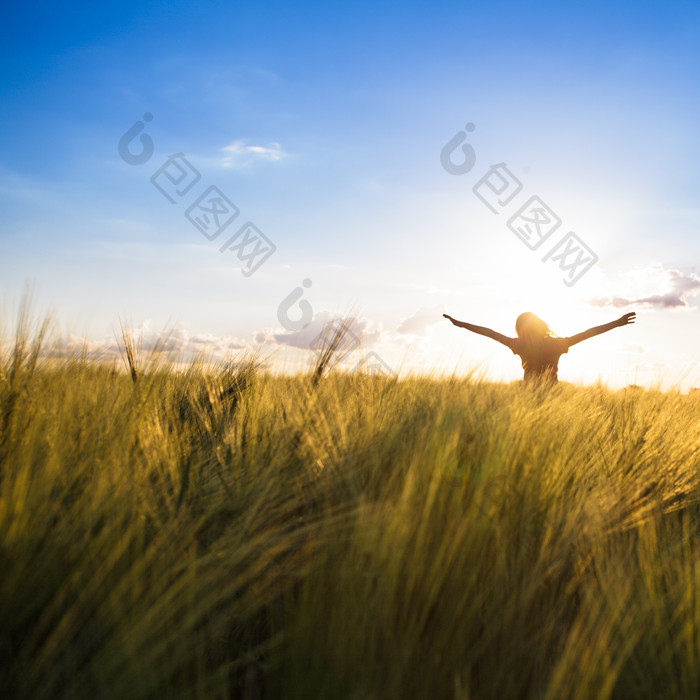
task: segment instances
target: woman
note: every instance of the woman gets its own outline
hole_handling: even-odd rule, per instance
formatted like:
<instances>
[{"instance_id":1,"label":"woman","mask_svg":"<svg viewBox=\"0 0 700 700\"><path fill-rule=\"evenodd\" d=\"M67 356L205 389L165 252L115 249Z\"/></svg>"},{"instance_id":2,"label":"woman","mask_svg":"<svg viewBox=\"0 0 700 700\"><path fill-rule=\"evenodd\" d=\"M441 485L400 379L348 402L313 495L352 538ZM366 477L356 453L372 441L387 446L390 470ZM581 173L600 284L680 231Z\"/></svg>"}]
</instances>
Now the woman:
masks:
<instances>
[{"instance_id":1,"label":"woman","mask_svg":"<svg viewBox=\"0 0 700 700\"><path fill-rule=\"evenodd\" d=\"M487 328L456 320L447 314L442 315L454 324L454 325L493 339L509 347L513 353L521 357L525 382L536 381L557 382L558 361L561 355L567 352L570 347L584 340L622 326L634 323L636 316L635 312L626 313L618 319L607 324L594 327L568 338L561 338L554 335L546 323L531 312L525 312L516 319L516 338L511 338Z\"/></svg>"}]
</instances>

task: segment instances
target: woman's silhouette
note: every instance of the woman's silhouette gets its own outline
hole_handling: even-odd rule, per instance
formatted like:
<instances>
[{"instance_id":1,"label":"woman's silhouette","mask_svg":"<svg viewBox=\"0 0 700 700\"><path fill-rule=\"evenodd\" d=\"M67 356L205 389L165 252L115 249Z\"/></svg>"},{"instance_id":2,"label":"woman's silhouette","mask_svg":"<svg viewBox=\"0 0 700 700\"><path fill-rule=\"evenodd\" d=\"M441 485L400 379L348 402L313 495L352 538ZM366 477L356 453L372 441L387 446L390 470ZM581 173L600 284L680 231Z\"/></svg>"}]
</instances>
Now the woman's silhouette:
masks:
<instances>
[{"instance_id":1,"label":"woman's silhouette","mask_svg":"<svg viewBox=\"0 0 700 700\"><path fill-rule=\"evenodd\" d=\"M457 320L446 314L442 315L455 325L496 340L511 349L513 353L521 357L525 382L540 381L555 383L557 379L558 362L561 355L567 352L570 347L582 341L613 329L634 323L636 316L635 312L626 313L618 319L607 324L593 327L574 336L563 338L554 335L547 324L531 312L526 312L517 317L515 326L517 337L511 338L490 329Z\"/></svg>"}]
</instances>

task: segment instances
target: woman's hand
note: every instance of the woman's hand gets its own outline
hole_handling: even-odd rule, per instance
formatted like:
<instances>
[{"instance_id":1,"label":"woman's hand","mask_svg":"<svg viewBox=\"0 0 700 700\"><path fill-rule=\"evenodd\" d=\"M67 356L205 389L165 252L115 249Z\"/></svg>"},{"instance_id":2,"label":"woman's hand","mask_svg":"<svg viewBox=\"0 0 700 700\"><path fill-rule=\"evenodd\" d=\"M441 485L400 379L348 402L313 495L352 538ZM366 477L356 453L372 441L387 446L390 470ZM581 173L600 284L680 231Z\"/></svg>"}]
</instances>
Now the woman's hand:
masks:
<instances>
[{"instance_id":1,"label":"woman's hand","mask_svg":"<svg viewBox=\"0 0 700 700\"><path fill-rule=\"evenodd\" d=\"M455 319L450 316L446 314L443 314L443 316L454 324L456 325L456 323Z\"/></svg>"},{"instance_id":2,"label":"woman's hand","mask_svg":"<svg viewBox=\"0 0 700 700\"><path fill-rule=\"evenodd\" d=\"M615 323L617 327L621 327L630 324L634 323L636 318L636 312L629 312L620 317Z\"/></svg>"}]
</instances>

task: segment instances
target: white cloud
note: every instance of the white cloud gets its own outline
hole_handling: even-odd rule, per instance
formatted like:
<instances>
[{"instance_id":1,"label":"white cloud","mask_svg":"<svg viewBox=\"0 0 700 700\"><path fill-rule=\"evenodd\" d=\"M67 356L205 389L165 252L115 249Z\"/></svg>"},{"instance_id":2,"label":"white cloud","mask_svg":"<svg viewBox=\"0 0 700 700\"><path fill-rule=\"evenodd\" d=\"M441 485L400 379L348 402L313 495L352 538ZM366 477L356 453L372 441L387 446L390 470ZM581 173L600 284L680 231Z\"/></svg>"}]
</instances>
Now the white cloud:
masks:
<instances>
[{"instance_id":1,"label":"white cloud","mask_svg":"<svg viewBox=\"0 0 700 700\"><path fill-rule=\"evenodd\" d=\"M224 359L245 350L253 350L253 344L233 336L214 336L210 334L191 335L183 328L174 328L169 331L155 331L149 328L150 324L147 320L132 331L135 347L145 360L151 352L160 351L173 358L188 360L202 354L213 359ZM44 356L55 358L64 358L78 355L85 351L90 359L113 360L121 358L122 337L97 340L89 340L69 334L54 339L45 346Z\"/></svg>"},{"instance_id":2,"label":"white cloud","mask_svg":"<svg viewBox=\"0 0 700 700\"><path fill-rule=\"evenodd\" d=\"M282 332L270 330L261 331L255 335L256 341L304 349L314 349L331 331L342 320L326 311L315 313L313 320L307 326L299 330L287 331ZM345 345L348 349L352 345L365 349L375 346L379 341L382 334L381 328L373 324L366 318L350 317L347 319L348 327L347 339Z\"/></svg>"},{"instance_id":3,"label":"white cloud","mask_svg":"<svg viewBox=\"0 0 700 700\"><path fill-rule=\"evenodd\" d=\"M443 305L438 305L433 307L424 307L420 309L411 317L403 319L397 330L398 334L425 335L429 327L442 321Z\"/></svg>"},{"instance_id":4,"label":"white cloud","mask_svg":"<svg viewBox=\"0 0 700 700\"><path fill-rule=\"evenodd\" d=\"M334 326L342 320L326 311L315 313L311 323L303 329L292 331L268 328L253 332L248 339L228 335L218 336L209 333L192 335L182 328L175 328L164 331L156 331L150 328L150 321L145 321L131 331L138 354L145 361L153 351L163 352L170 360L188 361L200 355L213 360L225 359L248 351L253 352L263 345L275 348L287 347L315 351L332 332ZM119 360L121 356L121 331L117 330L114 337L97 340L89 340L70 334L55 338L46 345L43 353L44 357L59 358L75 357L85 351L90 358L104 360ZM344 340L340 347L341 353L368 349L376 346L383 334L380 326L373 324L366 318L348 317L349 328Z\"/></svg>"},{"instance_id":5,"label":"white cloud","mask_svg":"<svg viewBox=\"0 0 700 700\"><path fill-rule=\"evenodd\" d=\"M287 155L281 148L279 143L275 142L271 142L264 146L258 145L248 145L244 140L236 140L222 149L226 154L222 160L223 167L231 167L235 165L242 165L247 164L256 159L279 161Z\"/></svg>"}]
</instances>

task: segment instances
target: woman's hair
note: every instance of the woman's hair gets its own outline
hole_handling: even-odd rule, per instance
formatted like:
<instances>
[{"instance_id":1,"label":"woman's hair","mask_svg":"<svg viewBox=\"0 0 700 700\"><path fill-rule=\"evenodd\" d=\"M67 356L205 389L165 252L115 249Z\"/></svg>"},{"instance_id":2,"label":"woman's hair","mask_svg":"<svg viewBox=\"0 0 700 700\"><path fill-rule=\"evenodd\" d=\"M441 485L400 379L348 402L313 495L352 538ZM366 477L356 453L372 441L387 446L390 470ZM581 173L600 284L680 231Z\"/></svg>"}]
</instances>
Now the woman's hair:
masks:
<instances>
[{"instance_id":1,"label":"woman's hair","mask_svg":"<svg viewBox=\"0 0 700 700\"><path fill-rule=\"evenodd\" d=\"M546 323L532 312L526 312L519 315L515 323L516 332L519 338L527 340L538 340L547 337L553 337L554 334Z\"/></svg>"}]
</instances>

